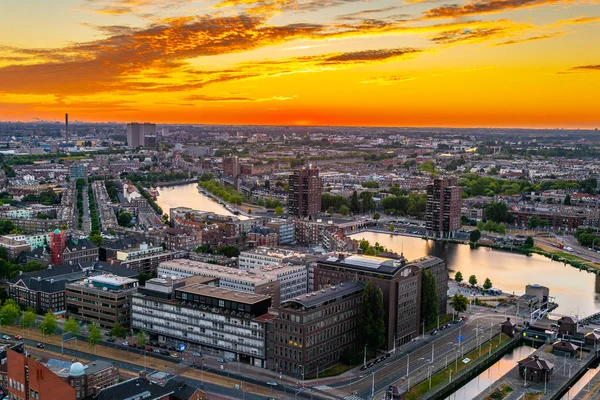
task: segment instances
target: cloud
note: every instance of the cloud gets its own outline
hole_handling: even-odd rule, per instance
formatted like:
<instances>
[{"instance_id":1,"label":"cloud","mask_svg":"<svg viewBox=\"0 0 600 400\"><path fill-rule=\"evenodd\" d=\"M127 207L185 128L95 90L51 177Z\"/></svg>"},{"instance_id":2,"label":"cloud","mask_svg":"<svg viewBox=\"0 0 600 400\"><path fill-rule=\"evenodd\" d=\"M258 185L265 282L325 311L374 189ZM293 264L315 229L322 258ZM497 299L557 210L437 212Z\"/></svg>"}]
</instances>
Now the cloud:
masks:
<instances>
[{"instance_id":1,"label":"cloud","mask_svg":"<svg viewBox=\"0 0 600 400\"><path fill-rule=\"evenodd\" d=\"M561 20L556 23L558 25L574 25L585 24L589 23L600 22L600 16L592 16L588 17L582 17L571 19L565 20Z\"/></svg>"},{"instance_id":2,"label":"cloud","mask_svg":"<svg viewBox=\"0 0 600 400\"><path fill-rule=\"evenodd\" d=\"M248 13L255 15L271 15L285 11L310 12L319 11L323 9L341 6L349 3L364 2L369 0L222 0L214 6L215 8L236 7L242 7Z\"/></svg>"},{"instance_id":3,"label":"cloud","mask_svg":"<svg viewBox=\"0 0 600 400\"><path fill-rule=\"evenodd\" d=\"M369 9L357 12L346 14L341 15L336 17L337 20L348 20L346 21L362 20L369 16L376 14L380 14L385 13L396 10L400 8L399 6L391 6L378 9Z\"/></svg>"},{"instance_id":4,"label":"cloud","mask_svg":"<svg viewBox=\"0 0 600 400\"><path fill-rule=\"evenodd\" d=\"M557 33L542 35L518 39L509 40L501 42L495 44L496 46L500 46L518 44L534 41L549 39L561 36L565 33L563 32L557 32Z\"/></svg>"},{"instance_id":5,"label":"cloud","mask_svg":"<svg viewBox=\"0 0 600 400\"><path fill-rule=\"evenodd\" d=\"M87 0L87 4L92 11L97 13L111 15L119 15L137 12L142 8L150 6L158 6L165 9L181 6L182 5L190 2L193 0Z\"/></svg>"},{"instance_id":6,"label":"cloud","mask_svg":"<svg viewBox=\"0 0 600 400\"><path fill-rule=\"evenodd\" d=\"M278 101L283 101L292 100L298 96L276 96L261 98L256 97L240 96L215 96L200 94L185 96L184 100L189 101L221 102L255 102Z\"/></svg>"},{"instance_id":7,"label":"cloud","mask_svg":"<svg viewBox=\"0 0 600 400\"><path fill-rule=\"evenodd\" d=\"M375 77L364 80L358 82L361 84L373 85L378 86L387 86L402 82L409 81L418 79L416 77L404 76L383 76L381 77Z\"/></svg>"},{"instance_id":8,"label":"cloud","mask_svg":"<svg viewBox=\"0 0 600 400\"><path fill-rule=\"evenodd\" d=\"M600 65L583 65L581 66L571 67L569 71L574 72L600 72Z\"/></svg>"},{"instance_id":9,"label":"cloud","mask_svg":"<svg viewBox=\"0 0 600 400\"><path fill-rule=\"evenodd\" d=\"M452 44L460 42L477 42L506 35L507 29L502 27L494 27L492 28L485 28L463 29L451 30L443 32L437 36L433 37L431 40L438 44Z\"/></svg>"},{"instance_id":10,"label":"cloud","mask_svg":"<svg viewBox=\"0 0 600 400\"><path fill-rule=\"evenodd\" d=\"M572 0L479 0L463 5L453 4L439 7L428 10L423 15L424 19L445 18L455 18L459 17L484 14L495 13L528 7L542 6L562 2L572 2Z\"/></svg>"}]
</instances>

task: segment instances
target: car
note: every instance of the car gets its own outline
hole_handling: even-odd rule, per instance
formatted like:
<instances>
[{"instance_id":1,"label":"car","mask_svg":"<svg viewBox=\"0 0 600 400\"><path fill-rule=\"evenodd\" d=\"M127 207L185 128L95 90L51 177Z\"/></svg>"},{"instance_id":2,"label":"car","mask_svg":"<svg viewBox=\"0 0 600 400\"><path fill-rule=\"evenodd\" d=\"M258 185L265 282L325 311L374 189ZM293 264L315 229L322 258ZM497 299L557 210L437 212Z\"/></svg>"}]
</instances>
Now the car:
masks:
<instances>
[{"instance_id":1,"label":"car","mask_svg":"<svg viewBox=\"0 0 600 400\"><path fill-rule=\"evenodd\" d=\"M226 363L228 362L227 359L221 358L220 357L217 361L220 363Z\"/></svg>"},{"instance_id":2,"label":"car","mask_svg":"<svg viewBox=\"0 0 600 400\"><path fill-rule=\"evenodd\" d=\"M173 358L179 358L179 354L175 352L171 353L170 352L170 356Z\"/></svg>"},{"instance_id":3,"label":"car","mask_svg":"<svg viewBox=\"0 0 600 400\"><path fill-rule=\"evenodd\" d=\"M10 340L12 339L11 336L7 335L4 335L3 334L2 339L6 340Z\"/></svg>"},{"instance_id":4,"label":"car","mask_svg":"<svg viewBox=\"0 0 600 400\"><path fill-rule=\"evenodd\" d=\"M171 351L177 351L177 348L174 346L168 346L167 349Z\"/></svg>"},{"instance_id":5,"label":"car","mask_svg":"<svg viewBox=\"0 0 600 400\"><path fill-rule=\"evenodd\" d=\"M391 355L390 353L386 353L384 357L386 359L392 356Z\"/></svg>"},{"instance_id":6,"label":"car","mask_svg":"<svg viewBox=\"0 0 600 400\"><path fill-rule=\"evenodd\" d=\"M360 369L362 371L366 370L368 368L367 365L363 365Z\"/></svg>"},{"instance_id":7,"label":"car","mask_svg":"<svg viewBox=\"0 0 600 400\"><path fill-rule=\"evenodd\" d=\"M115 342L115 338L111 337L109 337L105 340L108 342Z\"/></svg>"},{"instance_id":8,"label":"car","mask_svg":"<svg viewBox=\"0 0 600 400\"><path fill-rule=\"evenodd\" d=\"M21 340L23 339L22 336L18 335L15 335L14 338L16 340Z\"/></svg>"},{"instance_id":9,"label":"car","mask_svg":"<svg viewBox=\"0 0 600 400\"><path fill-rule=\"evenodd\" d=\"M167 345L165 344L160 344L160 348L163 349L167 349Z\"/></svg>"},{"instance_id":10,"label":"car","mask_svg":"<svg viewBox=\"0 0 600 400\"><path fill-rule=\"evenodd\" d=\"M447 328L446 325L442 325L440 328L440 330L445 330Z\"/></svg>"},{"instance_id":11,"label":"car","mask_svg":"<svg viewBox=\"0 0 600 400\"><path fill-rule=\"evenodd\" d=\"M139 347L135 344L137 343L131 343L130 342L129 347L135 348Z\"/></svg>"},{"instance_id":12,"label":"car","mask_svg":"<svg viewBox=\"0 0 600 400\"><path fill-rule=\"evenodd\" d=\"M153 348L149 346L147 346L145 350L148 352L152 352L153 350Z\"/></svg>"},{"instance_id":13,"label":"car","mask_svg":"<svg viewBox=\"0 0 600 400\"><path fill-rule=\"evenodd\" d=\"M166 356L170 355L170 352L166 350L162 349L161 348L160 353L161 355L165 355Z\"/></svg>"},{"instance_id":14,"label":"car","mask_svg":"<svg viewBox=\"0 0 600 400\"><path fill-rule=\"evenodd\" d=\"M127 341L125 341L121 343L123 344L121 345L125 346L129 346L129 342Z\"/></svg>"},{"instance_id":15,"label":"car","mask_svg":"<svg viewBox=\"0 0 600 400\"><path fill-rule=\"evenodd\" d=\"M159 344L155 342L150 342L149 345L153 347L159 347Z\"/></svg>"},{"instance_id":16,"label":"car","mask_svg":"<svg viewBox=\"0 0 600 400\"><path fill-rule=\"evenodd\" d=\"M437 329L433 331L432 331L431 335L434 336L432 335L437 335L438 334L438 330Z\"/></svg>"},{"instance_id":17,"label":"car","mask_svg":"<svg viewBox=\"0 0 600 400\"><path fill-rule=\"evenodd\" d=\"M378 358L374 360L374 363L377 364L381 362L382 360L382 358Z\"/></svg>"},{"instance_id":18,"label":"car","mask_svg":"<svg viewBox=\"0 0 600 400\"><path fill-rule=\"evenodd\" d=\"M155 349L154 348L153 353L160 354L161 352L161 350L159 349Z\"/></svg>"},{"instance_id":19,"label":"car","mask_svg":"<svg viewBox=\"0 0 600 400\"><path fill-rule=\"evenodd\" d=\"M374 364L373 362L369 362L371 363L367 364L367 368L371 368Z\"/></svg>"},{"instance_id":20,"label":"car","mask_svg":"<svg viewBox=\"0 0 600 400\"><path fill-rule=\"evenodd\" d=\"M40 343L37 343L36 346L37 348L44 349L45 345L44 347L44 344Z\"/></svg>"},{"instance_id":21,"label":"car","mask_svg":"<svg viewBox=\"0 0 600 400\"><path fill-rule=\"evenodd\" d=\"M202 357L202 354L200 352L196 352L192 354L194 355L192 356L197 357Z\"/></svg>"},{"instance_id":22,"label":"car","mask_svg":"<svg viewBox=\"0 0 600 400\"><path fill-rule=\"evenodd\" d=\"M269 381L265 383L268 385L271 386L278 386L278 383L274 381Z\"/></svg>"}]
</instances>

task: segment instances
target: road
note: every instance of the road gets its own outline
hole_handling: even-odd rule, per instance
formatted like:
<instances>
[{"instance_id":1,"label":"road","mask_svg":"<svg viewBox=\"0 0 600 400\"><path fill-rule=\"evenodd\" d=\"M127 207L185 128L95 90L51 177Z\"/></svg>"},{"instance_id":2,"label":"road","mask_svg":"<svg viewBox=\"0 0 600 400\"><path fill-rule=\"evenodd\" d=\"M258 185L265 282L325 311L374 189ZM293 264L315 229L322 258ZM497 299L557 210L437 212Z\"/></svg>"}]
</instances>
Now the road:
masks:
<instances>
[{"instance_id":1,"label":"road","mask_svg":"<svg viewBox=\"0 0 600 400\"><path fill-rule=\"evenodd\" d=\"M83 194L83 231L88 235L91 231L91 224L89 207L88 192L88 185L86 185L85 187L84 185L82 196Z\"/></svg>"},{"instance_id":2,"label":"road","mask_svg":"<svg viewBox=\"0 0 600 400\"><path fill-rule=\"evenodd\" d=\"M374 392L378 399L390 385L398 385L406 389L427 378L428 370L431 365L434 372L442 369L475 348L481 343L498 334L500 330L499 324L506 318L503 314L489 313L471 316L466 322L453 325L445 331L441 331L442 335L434 336L426 335L426 339L421 339L411 344L412 348L389 358L383 362L365 371L357 378L336 382L328 383L329 386L336 389L335 393L340 396L347 396L354 393L361 398L368 398ZM464 337L459 346L457 338L460 336Z\"/></svg>"}]
</instances>

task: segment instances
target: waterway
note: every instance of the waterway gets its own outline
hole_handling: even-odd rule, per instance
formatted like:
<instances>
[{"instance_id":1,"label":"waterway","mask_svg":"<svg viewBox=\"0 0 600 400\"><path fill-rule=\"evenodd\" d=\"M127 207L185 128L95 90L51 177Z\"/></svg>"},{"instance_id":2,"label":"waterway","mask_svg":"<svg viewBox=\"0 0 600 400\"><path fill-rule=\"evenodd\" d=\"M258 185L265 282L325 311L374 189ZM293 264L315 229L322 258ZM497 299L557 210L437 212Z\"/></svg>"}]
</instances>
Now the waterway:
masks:
<instances>
[{"instance_id":1,"label":"waterway","mask_svg":"<svg viewBox=\"0 0 600 400\"><path fill-rule=\"evenodd\" d=\"M503 356L500 360L452 394L445 400L470 400L479 394L517 365L517 362L533 353L535 349L528 346L524 345L515 348Z\"/></svg>"},{"instance_id":2,"label":"waterway","mask_svg":"<svg viewBox=\"0 0 600 400\"><path fill-rule=\"evenodd\" d=\"M234 215L232 212L211 198L198 191L196 183L182 185L158 187L159 196L157 198L156 202L163 210L167 214L171 208L182 207L188 207L197 210L207 211L222 215ZM246 219L240 215L239 219Z\"/></svg>"},{"instance_id":3,"label":"waterway","mask_svg":"<svg viewBox=\"0 0 600 400\"><path fill-rule=\"evenodd\" d=\"M403 252L406 258L410 260L429 255L437 256L445 260L449 270L449 275L453 278L455 271L460 271L465 279L474 274L481 284L488 277L495 287L509 293L524 294L526 284L536 283L549 287L551 295L559 305L555 313L574 315L578 313L581 317L600 311L600 276L549 259L539 255L526 256L521 254L494 250L482 247L474 249L467 245L428 241L420 238L372 232L354 234L352 238L369 240L372 244L376 242L385 247L398 253Z\"/></svg>"}]
</instances>

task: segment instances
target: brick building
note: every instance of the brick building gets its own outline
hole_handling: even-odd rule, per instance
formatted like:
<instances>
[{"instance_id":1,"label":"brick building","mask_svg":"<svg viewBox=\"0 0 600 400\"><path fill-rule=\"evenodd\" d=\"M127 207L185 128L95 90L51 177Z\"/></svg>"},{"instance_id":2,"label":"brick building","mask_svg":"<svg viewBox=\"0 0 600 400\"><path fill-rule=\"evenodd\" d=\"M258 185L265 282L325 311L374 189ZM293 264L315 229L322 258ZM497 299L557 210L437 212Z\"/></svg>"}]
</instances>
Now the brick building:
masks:
<instances>
[{"instance_id":1,"label":"brick building","mask_svg":"<svg viewBox=\"0 0 600 400\"><path fill-rule=\"evenodd\" d=\"M299 218L305 218L317 215L321 210L322 181L319 175L319 168L305 167L294 171L289 177L288 209L289 215Z\"/></svg>"},{"instance_id":2,"label":"brick building","mask_svg":"<svg viewBox=\"0 0 600 400\"><path fill-rule=\"evenodd\" d=\"M457 183L457 178L453 177L435 178L433 183L427 186L426 221L426 227L428 235L438 237L453 237L461 225L462 190Z\"/></svg>"}]
</instances>

